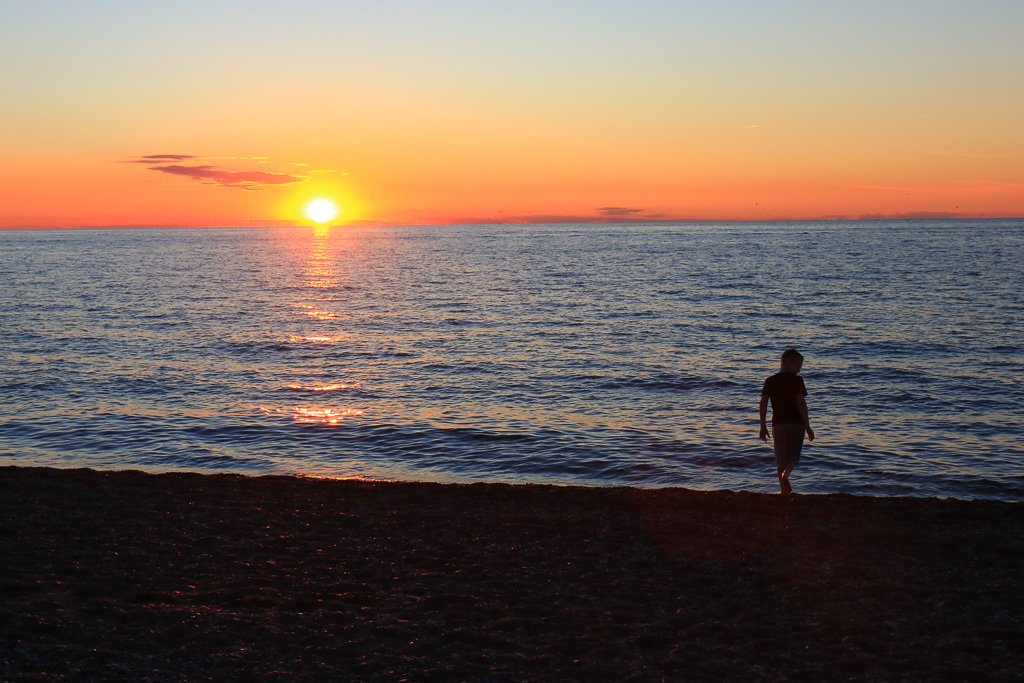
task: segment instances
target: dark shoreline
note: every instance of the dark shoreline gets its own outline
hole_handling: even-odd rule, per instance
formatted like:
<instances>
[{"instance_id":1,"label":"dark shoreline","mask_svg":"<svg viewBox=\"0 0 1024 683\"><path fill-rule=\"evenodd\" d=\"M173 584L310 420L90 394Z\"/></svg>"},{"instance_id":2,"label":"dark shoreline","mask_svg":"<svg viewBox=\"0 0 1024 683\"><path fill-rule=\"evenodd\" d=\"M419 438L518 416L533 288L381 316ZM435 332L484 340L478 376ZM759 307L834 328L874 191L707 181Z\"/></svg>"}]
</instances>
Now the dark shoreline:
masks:
<instances>
[{"instance_id":1,"label":"dark shoreline","mask_svg":"<svg viewBox=\"0 0 1024 683\"><path fill-rule=\"evenodd\" d=\"M1024 503L820 495L783 497L764 494L657 489L560 487L536 485L392 483L225 475L167 474L0 467L0 680L99 680L582 681L605 680L671 681L1024 680Z\"/></svg>"}]
</instances>

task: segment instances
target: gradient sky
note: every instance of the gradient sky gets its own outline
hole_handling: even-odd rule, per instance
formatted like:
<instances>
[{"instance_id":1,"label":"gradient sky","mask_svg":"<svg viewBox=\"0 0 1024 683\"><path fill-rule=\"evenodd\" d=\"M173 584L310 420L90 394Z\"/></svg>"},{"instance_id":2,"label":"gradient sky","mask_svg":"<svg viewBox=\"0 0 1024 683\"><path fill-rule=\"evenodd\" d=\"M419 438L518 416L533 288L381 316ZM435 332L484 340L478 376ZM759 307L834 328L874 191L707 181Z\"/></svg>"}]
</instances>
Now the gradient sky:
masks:
<instances>
[{"instance_id":1,"label":"gradient sky","mask_svg":"<svg viewBox=\"0 0 1024 683\"><path fill-rule=\"evenodd\" d=\"M879 216L1024 217L1024 3L1019 0L698 1L598 0L291 2L0 0L0 227L130 225L266 225L303 223L302 206L317 195L332 198L344 207L339 222L407 223L645 219L744 220Z\"/></svg>"}]
</instances>

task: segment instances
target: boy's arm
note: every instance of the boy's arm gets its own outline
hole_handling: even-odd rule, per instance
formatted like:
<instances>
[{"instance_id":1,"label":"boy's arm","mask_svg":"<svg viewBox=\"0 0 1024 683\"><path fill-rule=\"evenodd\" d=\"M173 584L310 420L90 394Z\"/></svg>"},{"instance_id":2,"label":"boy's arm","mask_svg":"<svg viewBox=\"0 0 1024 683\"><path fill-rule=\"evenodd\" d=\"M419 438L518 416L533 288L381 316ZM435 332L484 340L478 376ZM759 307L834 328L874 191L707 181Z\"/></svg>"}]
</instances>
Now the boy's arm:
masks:
<instances>
[{"instance_id":1,"label":"boy's arm","mask_svg":"<svg viewBox=\"0 0 1024 683\"><path fill-rule=\"evenodd\" d=\"M760 439L766 442L769 434L766 420L767 416L767 407L769 398L767 394L762 394L760 398L759 408L760 422Z\"/></svg>"},{"instance_id":2,"label":"boy's arm","mask_svg":"<svg viewBox=\"0 0 1024 683\"><path fill-rule=\"evenodd\" d=\"M809 423L808 411L805 398L801 395L797 395L797 404L799 412L803 422L804 427L808 437L809 441L813 441L815 437L814 432L810 426Z\"/></svg>"}]
</instances>

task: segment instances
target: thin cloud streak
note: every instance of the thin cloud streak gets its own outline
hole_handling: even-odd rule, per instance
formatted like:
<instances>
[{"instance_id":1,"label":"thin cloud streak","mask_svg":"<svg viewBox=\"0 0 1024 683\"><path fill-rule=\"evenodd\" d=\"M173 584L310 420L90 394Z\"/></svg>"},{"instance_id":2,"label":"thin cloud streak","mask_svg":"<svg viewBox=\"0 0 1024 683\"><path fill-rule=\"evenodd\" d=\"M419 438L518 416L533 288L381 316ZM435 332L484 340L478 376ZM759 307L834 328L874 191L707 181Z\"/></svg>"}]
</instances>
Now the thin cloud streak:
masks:
<instances>
[{"instance_id":1,"label":"thin cloud streak","mask_svg":"<svg viewBox=\"0 0 1024 683\"><path fill-rule=\"evenodd\" d=\"M599 214L608 217L632 217L644 213L645 209L639 209L620 207L609 206L595 209Z\"/></svg>"},{"instance_id":2,"label":"thin cloud streak","mask_svg":"<svg viewBox=\"0 0 1024 683\"><path fill-rule=\"evenodd\" d=\"M638 215L632 213L611 215L575 214L508 214L500 213L495 216L484 217L478 216L452 216L423 218L422 224L454 224L477 225L504 224L588 224L611 223L631 223L681 221L688 219L680 217L669 217L662 214ZM394 224L419 224L421 221L400 221ZM381 224L392 224L392 222L384 220Z\"/></svg>"},{"instance_id":3,"label":"thin cloud streak","mask_svg":"<svg viewBox=\"0 0 1024 683\"><path fill-rule=\"evenodd\" d=\"M227 171L215 166L193 166L170 165L150 167L150 170L187 177L208 184L247 189L259 189L264 186L271 185L282 185L303 182L307 178L286 174L261 171Z\"/></svg>"},{"instance_id":4,"label":"thin cloud streak","mask_svg":"<svg viewBox=\"0 0 1024 683\"><path fill-rule=\"evenodd\" d=\"M212 159L235 159L235 157L201 157L196 155L178 154L155 154L136 157L123 162L149 165L148 170L187 178L203 184L250 190L300 183L309 180L307 176L267 171L237 170L230 170L218 165L194 163L167 163L171 162L197 162ZM242 160L263 164L269 163L269 157L253 156Z\"/></svg>"},{"instance_id":5,"label":"thin cloud streak","mask_svg":"<svg viewBox=\"0 0 1024 683\"><path fill-rule=\"evenodd\" d=\"M149 164L193 160L199 158L193 155L175 154L157 154L155 155L147 155L123 161L122 163Z\"/></svg>"},{"instance_id":6,"label":"thin cloud streak","mask_svg":"<svg viewBox=\"0 0 1024 683\"><path fill-rule=\"evenodd\" d=\"M858 216L858 220L954 220L962 217L961 214L950 212L920 211L915 212L895 213L879 213L863 214Z\"/></svg>"}]
</instances>

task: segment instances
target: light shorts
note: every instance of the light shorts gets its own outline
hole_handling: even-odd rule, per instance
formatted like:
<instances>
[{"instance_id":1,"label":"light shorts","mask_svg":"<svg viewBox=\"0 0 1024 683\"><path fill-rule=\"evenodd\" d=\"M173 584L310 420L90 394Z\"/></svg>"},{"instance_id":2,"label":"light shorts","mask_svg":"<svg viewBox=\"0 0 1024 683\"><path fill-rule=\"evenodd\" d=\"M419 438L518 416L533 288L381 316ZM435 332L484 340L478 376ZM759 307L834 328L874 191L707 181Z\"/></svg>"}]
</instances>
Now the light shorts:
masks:
<instances>
[{"instance_id":1,"label":"light shorts","mask_svg":"<svg viewBox=\"0 0 1024 683\"><path fill-rule=\"evenodd\" d=\"M773 423L772 426L774 450L778 471L791 471L799 462L805 432L803 424L789 423Z\"/></svg>"}]
</instances>

